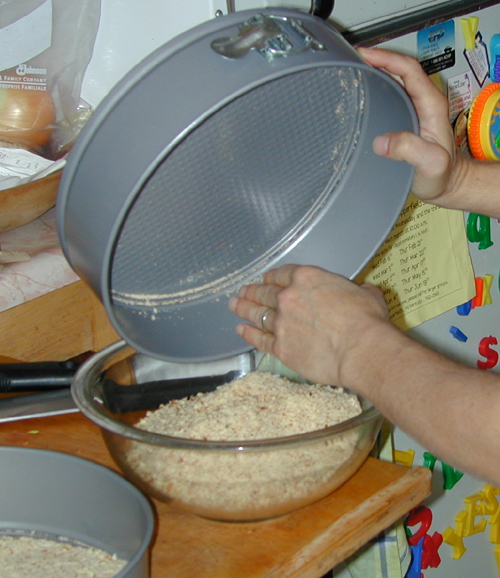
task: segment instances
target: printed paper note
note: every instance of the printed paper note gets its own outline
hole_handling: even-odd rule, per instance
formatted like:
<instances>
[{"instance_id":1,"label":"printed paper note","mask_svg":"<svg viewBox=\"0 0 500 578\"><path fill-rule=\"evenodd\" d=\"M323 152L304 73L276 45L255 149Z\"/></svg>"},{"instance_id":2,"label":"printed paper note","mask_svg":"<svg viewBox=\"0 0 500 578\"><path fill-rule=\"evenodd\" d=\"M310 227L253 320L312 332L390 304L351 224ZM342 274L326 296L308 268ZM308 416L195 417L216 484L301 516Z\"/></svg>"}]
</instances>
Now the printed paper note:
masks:
<instances>
[{"instance_id":1,"label":"printed paper note","mask_svg":"<svg viewBox=\"0 0 500 578\"><path fill-rule=\"evenodd\" d=\"M387 240L358 278L357 283L367 282L378 286L383 290L392 322L405 331L470 300L475 294L475 281L462 212L444 209L424 203L410 193L407 203Z\"/></svg>"}]
</instances>

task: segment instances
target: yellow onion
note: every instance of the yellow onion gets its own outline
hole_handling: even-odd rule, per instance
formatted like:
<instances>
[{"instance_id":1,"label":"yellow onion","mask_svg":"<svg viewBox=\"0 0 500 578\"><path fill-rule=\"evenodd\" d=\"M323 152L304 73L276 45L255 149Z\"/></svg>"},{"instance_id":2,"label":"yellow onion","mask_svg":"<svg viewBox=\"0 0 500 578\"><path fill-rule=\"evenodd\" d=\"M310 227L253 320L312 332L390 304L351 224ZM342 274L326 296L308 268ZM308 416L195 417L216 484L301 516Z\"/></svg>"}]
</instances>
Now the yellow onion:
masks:
<instances>
[{"instance_id":1,"label":"yellow onion","mask_svg":"<svg viewBox=\"0 0 500 578\"><path fill-rule=\"evenodd\" d=\"M53 131L55 120L55 110L52 98L47 91L5 88L0 88L0 140L18 146L31 150L43 147L48 141Z\"/></svg>"}]
</instances>

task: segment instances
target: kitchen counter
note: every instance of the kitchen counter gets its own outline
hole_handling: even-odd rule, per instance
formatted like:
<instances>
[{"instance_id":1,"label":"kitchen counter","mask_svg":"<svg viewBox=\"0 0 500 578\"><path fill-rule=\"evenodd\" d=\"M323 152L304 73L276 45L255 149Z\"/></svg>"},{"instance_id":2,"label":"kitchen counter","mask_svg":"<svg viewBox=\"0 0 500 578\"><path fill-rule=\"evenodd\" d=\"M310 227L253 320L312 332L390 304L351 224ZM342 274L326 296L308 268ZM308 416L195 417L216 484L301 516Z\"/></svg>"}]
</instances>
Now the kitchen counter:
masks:
<instances>
[{"instance_id":1,"label":"kitchen counter","mask_svg":"<svg viewBox=\"0 0 500 578\"><path fill-rule=\"evenodd\" d=\"M151 553L151 578L277 578L319 578L426 498L430 491L431 473L427 468L408 468L369 458L356 474L337 491L316 503L286 516L264 522L237 524L210 521L178 511L166 504L154 501L157 518L157 531ZM99 350L118 339L98 298L70 269L63 257L56 237L54 215L53 210L34 222L0 236L1 249L29 251L30 261L6 266L0 274L0 347L2 361L56 361ZM118 470L108 453L98 428L79 413L0 424L0 444L56 450L86 458Z\"/></svg>"},{"instance_id":2,"label":"kitchen counter","mask_svg":"<svg viewBox=\"0 0 500 578\"><path fill-rule=\"evenodd\" d=\"M108 320L104 307L88 286L83 281L79 280L0 312L0 352L3 357L26 362L51 361L63 361L88 352L95 352L120 339Z\"/></svg>"},{"instance_id":3,"label":"kitchen counter","mask_svg":"<svg viewBox=\"0 0 500 578\"><path fill-rule=\"evenodd\" d=\"M55 209L51 209L41 217L15 229L0 233L0 250L7 254L20 254L25 256L21 261L0 265L0 351L2 356L21 361L62 361L83 353L97 351L119 339L109 321L103 305L87 285L79 279L64 257L57 237Z\"/></svg>"},{"instance_id":4,"label":"kitchen counter","mask_svg":"<svg viewBox=\"0 0 500 578\"><path fill-rule=\"evenodd\" d=\"M198 576L207 578L319 578L424 500L429 495L431 487L431 471L423 467L409 468L369 458L353 477L336 491L313 505L273 520L249 523L226 523L207 520L178 511L166 504L154 501L157 518L157 530L151 554L151 578L191 578ZM79 413L0 424L0 445L20 446L61 451L92 460L118 470L108 453L97 426Z\"/></svg>"}]
</instances>

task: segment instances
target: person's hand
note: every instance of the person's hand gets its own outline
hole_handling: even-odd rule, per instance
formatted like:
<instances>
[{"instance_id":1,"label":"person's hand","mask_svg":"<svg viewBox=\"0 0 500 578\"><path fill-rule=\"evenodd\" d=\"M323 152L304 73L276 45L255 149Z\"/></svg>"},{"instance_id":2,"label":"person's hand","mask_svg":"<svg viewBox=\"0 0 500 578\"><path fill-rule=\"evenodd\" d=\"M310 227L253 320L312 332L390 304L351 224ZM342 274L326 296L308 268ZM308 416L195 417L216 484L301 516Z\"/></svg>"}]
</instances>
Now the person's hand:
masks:
<instances>
[{"instance_id":1,"label":"person's hand","mask_svg":"<svg viewBox=\"0 0 500 578\"><path fill-rule=\"evenodd\" d=\"M462 181L467 163L458 153L448 115L448 101L444 94L435 87L417 60L412 57L377 48L360 48L359 53L370 65L384 70L392 75L400 78L414 105L420 124L420 136L407 132L379 135L374 142L374 150L377 154L396 160L405 161L415 167L415 175L413 183L412 192L422 200L450 208L454 207L453 193Z\"/></svg>"},{"instance_id":2,"label":"person's hand","mask_svg":"<svg viewBox=\"0 0 500 578\"><path fill-rule=\"evenodd\" d=\"M377 348L379 323L388 324L388 312L382 293L379 289L371 285L358 286L344 278L316 267L286 265L265 273L262 285L249 285L242 288L237 297L230 300L229 307L235 314L255 325L241 324L237 330L240 336L257 349L275 356L288 367L310 380L322 383L350 386L348 374L353 368L352 363L359 366L360 360L355 356L359 346Z\"/></svg>"}]
</instances>

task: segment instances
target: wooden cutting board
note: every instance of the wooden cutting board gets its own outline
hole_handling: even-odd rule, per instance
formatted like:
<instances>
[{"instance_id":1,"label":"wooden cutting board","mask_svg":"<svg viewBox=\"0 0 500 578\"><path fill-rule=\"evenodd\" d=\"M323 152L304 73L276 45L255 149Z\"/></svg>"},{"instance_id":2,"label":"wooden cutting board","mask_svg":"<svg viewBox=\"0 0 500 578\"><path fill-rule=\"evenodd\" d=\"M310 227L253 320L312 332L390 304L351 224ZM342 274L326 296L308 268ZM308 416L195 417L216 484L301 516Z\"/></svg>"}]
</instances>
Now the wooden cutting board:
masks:
<instances>
[{"instance_id":1,"label":"wooden cutting board","mask_svg":"<svg viewBox=\"0 0 500 578\"><path fill-rule=\"evenodd\" d=\"M408 468L369 458L353 477L340 488L319 502L288 515L270 521L247 523L225 523L206 520L176 510L158 501L153 504L157 514L157 530L151 554L151 578L320 578L371 539L420 503L429 495L431 487L431 472L424 467ZM80 413L0 424L0 445L11 445L62 451L95 461L117 470L108 453L97 427Z\"/></svg>"}]
</instances>

